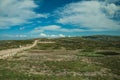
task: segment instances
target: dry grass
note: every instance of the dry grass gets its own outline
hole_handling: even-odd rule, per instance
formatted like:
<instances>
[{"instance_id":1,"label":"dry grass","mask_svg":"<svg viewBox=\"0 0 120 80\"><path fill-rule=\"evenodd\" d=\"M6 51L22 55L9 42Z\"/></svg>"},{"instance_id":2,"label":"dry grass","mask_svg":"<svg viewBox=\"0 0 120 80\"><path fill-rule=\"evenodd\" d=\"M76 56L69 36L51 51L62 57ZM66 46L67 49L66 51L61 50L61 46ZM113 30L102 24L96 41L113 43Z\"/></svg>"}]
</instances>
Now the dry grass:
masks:
<instances>
[{"instance_id":1,"label":"dry grass","mask_svg":"<svg viewBox=\"0 0 120 80\"><path fill-rule=\"evenodd\" d=\"M102 63L93 61L93 59L91 59L91 57L82 56L78 55L75 54L80 52L78 51L80 50L36 50L30 49L32 50L24 51L18 54L13 57L9 58L5 60L2 60L0 64L1 70L4 66L5 71L7 68L8 72L9 70L15 72L16 70L18 74L23 73L28 77L25 78L29 78L28 75L31 75L32 77L37 76L41 77L46 76L53 77L54 75L54 78L46 78L51 80L55 79L56 80L61 80L60 76L64 79L69 80L68 75L73 77L69 78L72 79L74 76L75 80L76 80L80 78L82 79L91 78L90 80L94 80L98 79L96 78L97 76L102 77L98 80L102 79L109 80L106 78L110 77L112 77L108 79L111 80L114 78L116 78L116 80L120 77L119 76L109 71L112 69L107 68L102 66ZM44 80L44 78L42 79L38 79L40 80ZM13 80L12 78L9 80Z\"/></svg>"}]
</instances>

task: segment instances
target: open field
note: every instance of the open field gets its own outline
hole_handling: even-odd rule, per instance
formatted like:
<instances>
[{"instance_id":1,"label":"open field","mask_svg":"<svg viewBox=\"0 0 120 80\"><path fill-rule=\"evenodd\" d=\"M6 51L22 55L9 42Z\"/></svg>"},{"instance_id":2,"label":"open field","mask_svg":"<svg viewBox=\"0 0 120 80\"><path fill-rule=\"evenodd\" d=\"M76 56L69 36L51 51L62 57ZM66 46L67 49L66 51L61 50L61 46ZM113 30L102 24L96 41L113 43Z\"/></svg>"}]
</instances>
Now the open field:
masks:
<instances>
[{"instance_id":1,"label":"open field","mask_svg":"<svg viewBox=\"0 0 120 80\"><path fill-rule=\"evenodd\" d=\"M31 43L35 40L1 40L0 43L0 50L10 49L15 48L19 48L21 46L25 46L31 44L33 44Z\"/></svg>"},{"instance_id":2,"label":"open field","mask_svg":"<svg viewBox=\"0 0 120 80\"><path fill-rule=\"evenodd\" d=\"M39 41L37 45L33 48L28 50L22 51L11 57L9 57L6 59L1 59L0 62L0 80L120 80L120 42L118 38L110 39L109 40L107 39L99 40L98 38L92 39L90 37L84 38L74 37L76 38L70 38L50 39L39 39ZM41 43L42 41L47 42L54 42L52 43Z\"/></svg>"},{"instance_id":3,"label":"open field","mask_svg":"<svg viewBox=\"0 0 120 80\"><path fill-rule=\"evenodd\" d=\"M0 59L3 59L13 56L19 52L30 49L36 46L38 42L38 40L36 40L30 45L27 44L27 46L21 46L18 48L9 49L5 50L1 50L0 53Z\"/></svg>"}]
</instances>

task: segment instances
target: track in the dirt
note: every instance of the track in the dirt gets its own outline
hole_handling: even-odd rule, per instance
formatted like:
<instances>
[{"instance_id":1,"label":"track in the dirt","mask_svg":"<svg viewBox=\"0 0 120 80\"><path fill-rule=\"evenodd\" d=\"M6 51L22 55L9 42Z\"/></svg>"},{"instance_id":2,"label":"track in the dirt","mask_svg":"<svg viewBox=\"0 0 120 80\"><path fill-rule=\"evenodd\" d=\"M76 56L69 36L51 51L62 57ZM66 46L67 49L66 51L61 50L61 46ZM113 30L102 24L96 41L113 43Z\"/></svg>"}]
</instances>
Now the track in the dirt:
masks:
<instances>
[{"instance_id":1,"label":"track in the dirt","mask_svg":"<svg viewBox=\"0 0 120 80\"><path fill-rule=\"evenodd\" d=\"M39 40L35 40L33 44L32 45L19 48L17 48L5 50L0 51L0 59L3 59L13 56L19 52L22 51L33 48L33 47L37 45L38 41Z\"/></svg>"}]
</instances>

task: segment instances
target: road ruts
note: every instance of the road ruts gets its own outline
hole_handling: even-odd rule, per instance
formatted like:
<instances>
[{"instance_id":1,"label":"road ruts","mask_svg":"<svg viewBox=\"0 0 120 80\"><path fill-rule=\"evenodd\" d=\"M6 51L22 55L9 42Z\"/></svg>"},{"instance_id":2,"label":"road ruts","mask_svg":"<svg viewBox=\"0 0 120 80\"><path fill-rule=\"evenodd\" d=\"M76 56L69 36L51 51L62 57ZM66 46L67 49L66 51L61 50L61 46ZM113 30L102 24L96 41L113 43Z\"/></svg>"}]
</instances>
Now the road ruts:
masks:
<instances>
[{"instance_id":1,"label":"road ruts","mask_svg":"<svg viewBox=\"0 0 120 80\"><path fill-rule=\"evenodd\" d=\"M37 45L38 41L39 40L35 40L33 44L29 46L18 48L16 48L5 50L0 51L0 59L3 59L13 56L19 52L22 51L32 48Z\"/></svg>"}]
</instances>

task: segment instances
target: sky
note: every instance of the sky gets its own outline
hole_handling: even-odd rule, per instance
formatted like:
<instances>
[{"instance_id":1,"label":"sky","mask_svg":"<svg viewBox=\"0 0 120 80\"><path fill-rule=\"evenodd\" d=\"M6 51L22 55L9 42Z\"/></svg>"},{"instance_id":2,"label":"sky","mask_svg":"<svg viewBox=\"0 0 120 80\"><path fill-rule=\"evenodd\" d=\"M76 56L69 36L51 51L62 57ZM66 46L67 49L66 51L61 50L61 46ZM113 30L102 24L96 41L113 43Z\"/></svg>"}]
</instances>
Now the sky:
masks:
<instances>
[{"instance_id":1,"label":"sky","mask_svg":"<svg viewBox=\"0 0 120 80\"><path fill-rule=\"evenodd\" d=\"M44 38L44 37L48 38L65 37L79 36L96 35L115 35L120 36L120 0L0 0L0 40L20 39L40 38Z\"/></svg>"}]
</instances>

